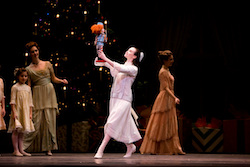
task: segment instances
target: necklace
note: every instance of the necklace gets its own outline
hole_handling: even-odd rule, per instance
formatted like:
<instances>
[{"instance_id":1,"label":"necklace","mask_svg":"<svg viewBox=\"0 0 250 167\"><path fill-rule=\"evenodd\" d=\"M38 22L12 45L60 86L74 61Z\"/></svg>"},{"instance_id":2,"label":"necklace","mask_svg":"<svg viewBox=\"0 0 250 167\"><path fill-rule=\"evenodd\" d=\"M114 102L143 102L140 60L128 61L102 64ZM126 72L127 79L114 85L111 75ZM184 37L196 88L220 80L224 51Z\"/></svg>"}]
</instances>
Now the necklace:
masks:
<instances>
[{"instance_id":1,"label":"necklace","mask_svg":"<svg viewBox=\"0 0 250 167\"><path fill-rule=\"evenodd\" d=\"M32 62L33 65L38 66L40 62L40 60L38 60L37 63Z\"/></svg>"}]
</instances>

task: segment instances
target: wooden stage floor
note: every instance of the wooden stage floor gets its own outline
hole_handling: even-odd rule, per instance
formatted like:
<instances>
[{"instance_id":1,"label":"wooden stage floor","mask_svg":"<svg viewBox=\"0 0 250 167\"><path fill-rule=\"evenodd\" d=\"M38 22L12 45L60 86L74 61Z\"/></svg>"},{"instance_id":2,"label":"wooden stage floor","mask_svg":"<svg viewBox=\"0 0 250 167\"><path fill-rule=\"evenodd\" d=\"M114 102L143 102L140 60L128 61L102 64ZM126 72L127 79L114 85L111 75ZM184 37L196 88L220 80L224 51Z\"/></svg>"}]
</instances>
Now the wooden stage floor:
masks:
<instances>
[{"instance_id":1,"label":"wooden stage floor","mask_svg":"<svg viewBox=\"0 0 250 167\"><path fill-rule=\"evenodd\" d=\"M124 154L120 153L105 153L103 159L93 159L94 154L88 153L54 153L53 156L46 156L40 153L35 153L30 157L15 157L10 154L2 154L0 157L0 166L13 166L20 167L24 166L37 167L41 167L48 166L46 167L58 166L62 167L77 166L107 166L111 167L116 166L124 167L129 166L129 167L138 166L136 167L145 166L149 167L155 166L159 166L176 167L180 166L191 167L209 167L213 166L226 167L243 167L247 166L250 167L250 154L198 154L176 155L143 155L136 153L130 158L123 158Z\"/></svg>"}]
</instances>

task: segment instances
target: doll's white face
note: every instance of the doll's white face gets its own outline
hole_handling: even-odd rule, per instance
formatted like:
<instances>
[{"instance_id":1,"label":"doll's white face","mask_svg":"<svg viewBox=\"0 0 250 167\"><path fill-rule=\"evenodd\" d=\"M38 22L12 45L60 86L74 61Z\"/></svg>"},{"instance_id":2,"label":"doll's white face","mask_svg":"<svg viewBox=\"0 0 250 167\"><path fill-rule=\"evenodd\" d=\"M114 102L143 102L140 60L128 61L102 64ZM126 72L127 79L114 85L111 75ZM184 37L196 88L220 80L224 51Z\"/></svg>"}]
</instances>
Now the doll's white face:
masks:
<instances>
[{"instance_id":1,"label":"doll's white face","mask_svg":"<svg viewBox=\"0 0 250 167\"><path fill-rule=\"evenodd\" d=\"M102 35L105 31L103 28L101 31Z\"/></svg>"},{"instance_id":2,"label":"doll's white face","mask_svg":"<svg viewBox=\"0 0 250 167\"><path fill-rule=\"evenodd\" d=\"M136 48L132 47L128 49L125 53L124 57L128 59L135 59L136 58L135 54L136 50Z\"/></svg>"}]
</instances>

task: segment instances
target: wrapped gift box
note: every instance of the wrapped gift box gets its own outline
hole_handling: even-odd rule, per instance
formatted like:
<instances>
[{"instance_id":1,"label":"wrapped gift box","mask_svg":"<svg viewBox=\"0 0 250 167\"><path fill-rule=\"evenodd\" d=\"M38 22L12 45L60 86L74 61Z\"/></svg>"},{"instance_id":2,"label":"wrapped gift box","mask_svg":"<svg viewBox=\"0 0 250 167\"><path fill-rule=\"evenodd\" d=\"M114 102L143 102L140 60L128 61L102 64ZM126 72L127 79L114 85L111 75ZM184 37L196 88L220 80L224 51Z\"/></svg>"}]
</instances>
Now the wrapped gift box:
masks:
<instances>
[{"instance_id":1,"label":"wrapped gift box","mask_svg":"<svg viewBox=\"0 0 250 167\"><path fill-rule=\"evenodd\" d=\"M245 153L248 153L249 155L250 151L250 120L245 120L244 125L244 132L245 146Z\"/></svg>"},{"instance_id":2,"label":"wrapped gift box","mask_svg":"<svg viewBox=\"0 0 250 167\"><path fill-rule=\"evenodd\" d=\"M199 152L223 152L223 130L221 129L211 129L204 127L200 128L192 128L192 144L195 150Z\"/></svg>"},{"instance_id":3,"label":"wrapped gift box","mask_svg":"<svg viewBox=\"0 0 250 167\"><path fill-rule=\"evenodd\" d=\"M57 129L57 134L58 146L58 150L61 152L67 152L67 126L65 125L61 126L60 125Z\"/></svg>"},{"instance_id":4,"label":"wrapped gift box","mask_svg":"<svg viewBox=\"0 0 250 167\"><path fill-rule=\"evenodd\" d=\"M72 140L71 151L74 152L87 152L89 148L89 132L90 126L88 122L89 121L80 121L82 122L77 122L72 124Z\"/></svg>"},{"instance_id":5,"label":"wrapped gift box","mask_svg":"<svg viewBox=\"0 0 250 167\"><path fill-rule=\"evenodd\" d=\"M250 120L248 119L235 119L233 120L225 120L223 121L224 139L224 152L231 153L250 153Z\"/></svg>"}]
</instances>

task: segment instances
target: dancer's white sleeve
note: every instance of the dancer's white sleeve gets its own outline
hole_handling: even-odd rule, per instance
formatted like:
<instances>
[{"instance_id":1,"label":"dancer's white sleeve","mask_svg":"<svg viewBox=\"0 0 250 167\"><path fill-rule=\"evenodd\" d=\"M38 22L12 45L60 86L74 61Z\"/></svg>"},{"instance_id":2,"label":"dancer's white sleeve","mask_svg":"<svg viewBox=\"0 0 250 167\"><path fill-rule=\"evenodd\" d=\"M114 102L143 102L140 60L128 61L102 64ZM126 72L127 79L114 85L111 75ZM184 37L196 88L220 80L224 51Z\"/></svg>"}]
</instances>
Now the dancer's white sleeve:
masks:
<instances>
[{"instance_id":1,"label":"dancer's white sleeve","mask_svg":"<svg viewBox=\"0 0 250 167\"><path fill-rule=\"evenodd\" d=\"M138 70L138 68L136 66L132 65L125 65L114 62L114 68L119 72L125 73L131 76L136 77Z\"/></svg>"},{"instance_id":2,"label":"dancer's white sleeve","mask_svg":"<svg viewBox=\"0 0 250 167\"><path fill-rule=\"evenodd\" d=\"M119 71L118 71L109 64L110 63L104 62L97 62L98 58L97 56L94 61L94 65L97 66L104 66L110 69L110 74L111 72L112 77L116 77L116 75L117 75Z\"/></svg>"}]
</instances>

